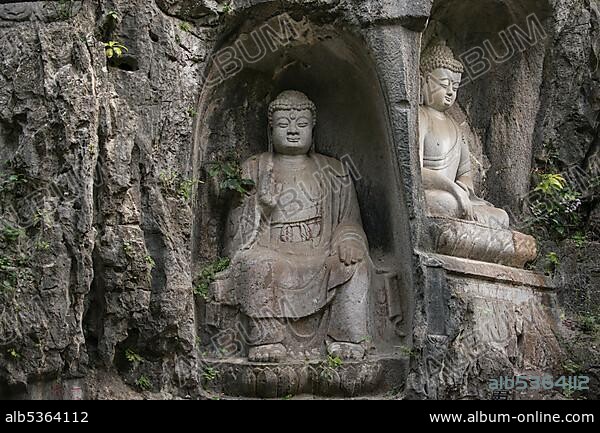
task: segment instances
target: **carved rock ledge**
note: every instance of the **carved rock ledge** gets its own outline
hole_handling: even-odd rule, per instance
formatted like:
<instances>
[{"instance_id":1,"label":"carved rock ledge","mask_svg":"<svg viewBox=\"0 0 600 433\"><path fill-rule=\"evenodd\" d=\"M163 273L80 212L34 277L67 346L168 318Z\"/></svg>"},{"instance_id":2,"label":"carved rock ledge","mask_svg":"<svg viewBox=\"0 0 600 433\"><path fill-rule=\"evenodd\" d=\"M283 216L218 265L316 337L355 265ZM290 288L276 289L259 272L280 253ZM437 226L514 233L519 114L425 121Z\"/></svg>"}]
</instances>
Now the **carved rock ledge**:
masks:
<instances>
[{"instance_id":1,"label":"carved rock ledge","mask_svg":"<svg viewBox=\"0 0 600 433\"><path fill-rule=\"evenodd\" d=\"M384 387L399 382L398 377L406 375L409 361L406 357L385 357L381 356L360 361L344 361L342 365L332 367L325 361L320 360L304 361L292 361L280 363L262 363L250 362L245 358L207 359L203 360L204 368L217 372L213 380L204 380L204 388L209 391L234 397L261 398L283 398L301 394L306 394L330 397L354 397L392 391Z\"/></svg>"}]
</instances>

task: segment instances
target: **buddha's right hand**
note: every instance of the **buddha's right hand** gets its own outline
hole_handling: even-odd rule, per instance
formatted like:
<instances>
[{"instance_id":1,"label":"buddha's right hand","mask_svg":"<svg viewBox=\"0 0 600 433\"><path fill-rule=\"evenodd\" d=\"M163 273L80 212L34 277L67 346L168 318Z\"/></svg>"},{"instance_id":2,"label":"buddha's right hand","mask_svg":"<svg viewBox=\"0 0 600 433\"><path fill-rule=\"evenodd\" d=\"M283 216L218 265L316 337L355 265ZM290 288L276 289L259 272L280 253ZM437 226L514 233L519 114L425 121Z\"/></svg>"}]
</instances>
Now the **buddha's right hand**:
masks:
<instances>
[{"instance_id":1,"label":"buddha's right hand","mask_svg":"<svg viewBox=\"0 0 600 433\"><path fill-rule=\"evenodd\" d=\"M473 206L468 193L458 186L455 192L455 196L458 202L460 215L460 218L467 220L474 220L474 215Z\"/></svg>"}]
</instances>

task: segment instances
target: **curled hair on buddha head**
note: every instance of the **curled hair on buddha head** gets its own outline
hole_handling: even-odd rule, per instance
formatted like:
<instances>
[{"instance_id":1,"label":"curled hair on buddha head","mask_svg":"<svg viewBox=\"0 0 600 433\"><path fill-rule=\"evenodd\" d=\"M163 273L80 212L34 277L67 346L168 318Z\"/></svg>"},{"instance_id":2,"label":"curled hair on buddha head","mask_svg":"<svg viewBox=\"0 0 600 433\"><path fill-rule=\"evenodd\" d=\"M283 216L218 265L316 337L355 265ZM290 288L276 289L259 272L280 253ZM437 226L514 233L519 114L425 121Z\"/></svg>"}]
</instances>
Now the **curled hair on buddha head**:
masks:
<instances>
[{"instance_id":1,"label":"curled hair on buddha head","mask_svg":"<svg viewBox=\"0 0 600 433\"><path fill-rule=\"evenodd\" d=\"M273 114L277 111L282 111L296 110L300 111L305 110L309 110L312 112L313 120L313 127L316 123L317 114L315 105L304 93L293 90L288 90L281 93L270 103L268 111L268 117L269 125L272 125Z\"/></svg>"},{"instance_id":2,"label":"curled hair on buddha head","mask_svg":"<svg viewBox=\"0 0 600 433\"><path fill-rule=\"evenodd\" d=\"M464 67L462 63L454 57L454 53L450 47L446 46L444 42L441 42L428 47L421 56L420 70L423 75L430 73L434 70L440 68L449 70L455 73L464 73Z\"/></svg>"}]
</instances>

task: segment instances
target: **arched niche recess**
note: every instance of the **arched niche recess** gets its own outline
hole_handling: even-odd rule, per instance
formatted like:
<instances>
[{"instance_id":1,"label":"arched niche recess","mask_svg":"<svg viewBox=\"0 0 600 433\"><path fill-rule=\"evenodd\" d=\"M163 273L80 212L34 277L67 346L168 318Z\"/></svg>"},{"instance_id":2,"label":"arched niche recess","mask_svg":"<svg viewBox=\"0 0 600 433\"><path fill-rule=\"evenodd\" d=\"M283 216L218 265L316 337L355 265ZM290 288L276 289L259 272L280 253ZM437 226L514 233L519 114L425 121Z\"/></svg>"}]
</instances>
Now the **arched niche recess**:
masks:
<instances>
[{"instance_id":1,"label":"arched niche recess","mask_svg":"<svg viewBox=\"0 0 600 433\"><path fill-rule=\"evenodd\" d=\"M423 37L423 50L431 42L437 39L444 39L465 64L466 59L468 72L463 75L463 84L458 95L459 115L461 121L466 120L475 136L472 143L475 166L484 177L481 187L483 196L499 206L519 216L520 199L526 195L529 189L536 121L539 108L546 45L550 40L546 23L550 11L547 0L435 0L432 10L431 19ZM481 65L481 54L486 58L482 61L490 65L481 75L473 73Z\"/></svg>"},{"instance_id":2,"label":"arched niche recess","mask_svg":"<svg viewBox=\"0 0 600 433\"><path fill-rule=\"evenodd\" d=\"M196 271L222 253L224 228L228 206L221 194L214 192L207 174L209 164L229 153L234 153L239 161L268 150L267 108L270 101L282 90L292 89L304 92L315 102L318 112L317 128L315 133L316 151L340 159L348 156L360 177L355 181L363 222L376 268L396 275L395 304L401 308L405 319L411 317L409 295L412 284L411 247L409 218L400 177L398 161L391 137L386 102L375 67L364 44L358 36L334 26L299 15L295 21L301 28L298 36L274 50L267 49L259 60L245 63L240 70L215 85L204 85L199 102L195 135L194 173L206 183L199 186L196 200L193 243L193 265ZM228 35L216 49L217 53L240 42L254 55L260 50L250 40L252 30L269 23L276 28L280 16L269 15L270 19L257 18L260 14L247 13L248 20ZM405 339L401 334L411 334L408 320L400 324L378 325L379 341L389 349ZM383 307L378 309L377 305L391 302L384 293L373 293L375 321L386 322ZM214 66L207 74L207 82L212 82L220 71Z\"/></svg>"}]
</instances>

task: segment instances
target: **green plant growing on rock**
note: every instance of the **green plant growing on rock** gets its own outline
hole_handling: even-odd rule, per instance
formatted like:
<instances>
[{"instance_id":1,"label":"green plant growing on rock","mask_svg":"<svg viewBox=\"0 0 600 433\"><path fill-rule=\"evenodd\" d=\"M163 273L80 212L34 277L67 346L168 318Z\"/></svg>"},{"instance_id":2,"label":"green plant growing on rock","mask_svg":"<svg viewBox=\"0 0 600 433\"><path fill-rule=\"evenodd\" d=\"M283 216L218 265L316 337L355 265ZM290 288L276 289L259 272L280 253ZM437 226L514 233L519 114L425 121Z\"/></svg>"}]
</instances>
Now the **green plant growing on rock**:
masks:
<instances>
[{"instance_id":1,"label":"green plant growing on rock","mask_svg":"<svg viewBox=\"0 0 600 433\"><path fill-rule=\"evenodd\" d=\"M334 357L330 355L328 355L327 360L327 365L328 367L333 369L337 369L343 365L343 363L342 359L337 356Z\"/></svg>"},{"instance_id":2,"label":"green plant growing on rock","mask_svg":"<svg viewBox=\"0 0 600 433\"><path fill-rule=\"evenodd\" d=\"M187 203L191 200L193 194L194 186L203 182L193 179L184 178L181 174L176 171L164 171L159 174L159 179L162 191L171 196L176 197Z\"/></svg>"},{"instance_id":3,"label":"green plant growing on rock","mask_svg":"<svg viewBox=\"0 0 600 433\"><path fill-rule=\"evenodd\" d=\"M242 170L239 164L235 161L231 160L209 163L208 175L219 182L219 189L223 191L231 190L243 195L248 195L256 183L251 179L243 178L242 174Z\"/></svg>"},{"instance_id":4,"label":"green plant growing on rock","mask_svg":"<svg viewBox=\"0 0 600 433\"><path fill-rule=\"evenodd\" d=\"M532 216L528 221L532 227L548 230L550 234L561 239L579 228L581 224L581 217L579 213L582 204L581 197L581 193L574 190L569 186L566 180L561 174L553 173L537 173L537 182L529 198L529 209Z\"/></svg>"},{"instance_id":5,"label":"green plant growing on rock","mask_svg":"<svg viewBox=\"0 0 600 433\"><path fill-rule=\"evenodd\" d=\"M230 259L226 257L224 258L220 258L203 268L197 278L194 287L194 293L206 301L208 298L210 284L215 281L216 274L225 270L229 267L230 263Z\"/></svg>"},{"instance_id":6,"label":"green plant growing on rock","mask_svg":"<svg viewBox=\"0 0 600 433\"><path fill-rule=\"evenodd\" d=\"M546 256L546 263L545 270L546 268L546 273L551 275L555 272L557 268L560 264L560 260L556 252L549 252Z\"/></svg>"},{"instance_id":7,"label":"green plant growing on rock","mask_svg":"<svg viewBox=\"0 0 600 433\"><path fill-rule=\"evenodd\" d=\"M233 8L230 0L228 2L221 4L218 11L219 13L228 15L232 13L233 12Z\"/></svg>"},{"instance_id":8,"label":"green plant growing on rock","mask_svg":"<svg viewBox=\"0 0 600 433\"><path fill-rule=\"evenodd\" d=\"M149 271L152 271L156 265L155 261L154 260L150 255L146 255L144 258L145 261L148 267Z\"/></svg>"},{"instance_id":9,"label":"green plant growing on rock","mask_svg":"<svg viewBox=\"0 0 600 433\"><path fill-rule=\"evenodd\" d=\"M209 382L214 380L217 379L220 374L218 370L214 368L209 366L204 366L202 374L202 378Z\"/></svg>"},{"instance_id":10,"label":"green plant growing on rock","mask_svg":"<svg viewBox=\"0 0 600 433\"><path fill-rule=\"evenodd\" d=\"M114 10L110 10L106 15L106 19L112 21L116 23L120 21L120 17L117 11Z\"/></svg>"},{"instance_id":11,"label":"green plant growing on rock","mask_svg":"<svg viewBox=\"0 0 600 433\"><path fill-rule=\"evenodd\" d=\"M568 384L567 386L562 389L562 393L566 399L571 399L573 395L576 390L572 385Z\"/></svg>"},{"instance_id":12,"label":"green plant growing on rock","mask_svg":"<svg viewBox=\"0 0 600 433\"><path fill-rule=\"evenodd\" d=\"M130 258L133 258L134 254L134 249L133 244L129 241L124 241L123 244L123 250L126 256Z\"/></svg>"},{"instance_id":13,"label":"green plant growing on rock","mask_svg":"<svg viewBox=\"0 0 600 433\"><path fill-rule=\"evenodd\" d=\"M578 316L577 321L578 325L582 332L592 335L600 332L600 317L596 315L592 314L582 314Z\"/></svg>"},{"instance_id":14,"label":"green plant growing on rock","mask_svg":"<svg viewBox=\"0 0 600 433\"><path fill-rule=\"evenodd\" d=\"M52 213L48 211L43 209L38 209L35 213L33 220L33 225L36 227L41 227L42 229L45 227L52 225Z\"/></svg>"},{"instance_id":15,"label":"green plant growing on rock","mask_svg":"<svg viewBox=\"0 0 600 433\"><path fill-rule=\"evenodd\" d=\"M398 348L400 352L403 356L411 358L415 358L417 356L417 352L413 349L405 345L401 345L403 346L394 346Z\"/></svg>"},{"instance_id":16,"label":"green plant growing on rock","mask_svg":"<svg viewBox=\"0 0 600 433\"><path fill-rule=\"evenodd\" d=\"M180 198L187 202L191 201L194 185L198 182L192 179L185 179L180 182L178 187L177 192Z\"/></svg>"},{"instance_id":17,"label":"green plant growing on rock","mask_svg":"<svg viewBox=\"0 0 600 433\"><path fill-rule=\"evenodd\" d=\"M578 248L583 248L588 242L588 240L587 235L579 231L578 230L571 238L575 244Z\"/></svg>"},{"instance_id":18,"label":"green plant growing on rock","mask_svg":"<svg viewBox=\"0 0 600 433\"><path fill-rule=\"evenodd\" d=\"M36 250L41 251L48 251L50 248L50 243L46 241L38 241L35 246Z\"/></svg>"},{"instance_id":19,"label":"green plant growing on rock","mask_svg":"<svg viewBox=\"0 0 600 433\"><path fill-rule=\"evenodd\" d=\"M143 391L147 391L151 389L152 388L152 384L148 377L144 375L142 375L136 380L135 384Z\"/></svg>"},{"instance_id":20,"label":"green plant growing on rock","mask_svg":"<svg viewBox=\"0 0 600 433\"><path fill-rule=\"evenodd\" d=\"M21 355L13 348L11 348L7 350L7 353L14 359L20 359L21 357Z\"/></svg>"},{"instance_id":21,"label":"green plant growing on rock","mask_svg":"<svg viewBox=\"0 0 600 433\"><path fill-rule=\"evenodd\" d=\"M181 24L180 22L179 28L181 31L186 32L186 33L191 31L191 25L187 22L182 22Z\"/></svg>"},{"instance_id":22,"label":"green plant growing on rock","mask_svg":"<svg viewBox=\"0 0 600 433\"><path fill-rule=\"evenodd\" d=\"M119 58L122 57L124 52L128 52L128 48L120 42L116 41L107 41L109 42L104 42L105 54L108 59L112 59L115 57Z\"/></svg>"},{"instance_id":23,"label":"green plant growing on rock","mask_svg":"<svg viewBox=\"0 0 600 433\"><path fill-rule=\"evenodd\" d=\"M11 258L4 256L0 256L0 293L7 293L12 292L15 290L18 283L18 269L16 265Z\"/></svg>"},{"instance_id":24,"label":"green plant growing on rock","mask_svg":"<svg viewBox=\"0 0 600 433\"><path fill-rule=\"evenodd\" d=\"M100 27L101 39L103 42L107 42L111 41L113 35L119 24L121 20L119 13L115 10L110 10L104 15L102 23Z\"/></svg>"},{"instance_id":25,"label":"green plant growing on rock","mask_svg":"<svg viewBox=\"0 0 600 433\"><path fill-rule=\"evenodd\" d=\"M21 237L25 235L25 230L22 228L15 227L7 225L8 226L3 227L2 230L2 236L4 241L7 242L15 242Z\"/></svg>"},{"instance_id":26,"label":"green plant growing on rock","mask_svg":"<svg viewBox=\"0 0 600 433\"><path fill-rule=\"evenodd\" d=\"M534 191L540 191L545 194L549 194L562 191L566 185L566 181L561 174L541 174L539 183L534 189Z\"/></svg>"},{"instance_id":27,"label":"green plant growing on rock","mask_svg":"<svg viewBox=\"0 0 600 433\"><path fill-rule=\"evenodd\" d=\"M0 195L7 193L12 193L16 191L20 186L27 183L27 179L24 175L20 174L14 174L0 173Z\"/></svg>"},{"instance_id":28,"label":"green plant growing on rock","mask_svg":"<svg viewBox=\"0 0 600 433\"><path fill-rule=\"evenodd\" d=\"M143 357L131 349L126 349L125 354L127 361L133 364L137 364L141 363L145 361Z\"/></svg>"},{"instance_id":29,"label":"green plant growing on rock","mask_svg":"<svg viewBox=\"0 0 600 433\"><path fill-rule=\"evenodd\" d=\"M198 112L197 111L194 107L190 107L188 110L188 113L189 117L193 118L197 116Z\"/></svg>"},{"instance_id":30,"label":"green plant growing on rock","mask_svg":"<svg viewBox=\"0 0 600 433\"><path fill-rule=\"evenodd\" d=\"M562 366L565 372L572 374L577 374L581 372L582 366L574 361L570 359L569 359L564 362Z\"/></svg>"},{"instance_id":31,"label":"green plant growing on rock","mask_svg":"<svg viewBox=\"0 0 600 433\"><path fill-rule=\"evenodd\" d=\"M334 377L337 373L337 370L343 366L343 362L341 358L337 356L328 355L326 360L322 361L319 365L319 376L327 381L332 381Z\"/></svg>"}]
</instances>

